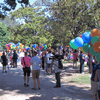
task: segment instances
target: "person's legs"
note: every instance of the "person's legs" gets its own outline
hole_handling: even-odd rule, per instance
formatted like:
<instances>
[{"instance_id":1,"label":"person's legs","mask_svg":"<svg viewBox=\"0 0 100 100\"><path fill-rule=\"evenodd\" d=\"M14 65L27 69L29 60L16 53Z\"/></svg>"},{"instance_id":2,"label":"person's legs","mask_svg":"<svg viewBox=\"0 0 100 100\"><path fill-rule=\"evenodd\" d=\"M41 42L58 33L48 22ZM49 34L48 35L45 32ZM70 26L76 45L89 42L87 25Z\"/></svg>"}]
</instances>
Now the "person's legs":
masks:
<instances>
[{"instance_id":1,"label":"person's legs","mask_svg":"<svg viewBox=\"0 0 100 100\"><path fill-rule=\"evenodd\" d=\"M34 87L35 90L36 88L36 79L35 81L36 77L36 70L32 70L32 75Z\"/></svg>"},{"instance_id":2,"label":"person's legs","mask_svg":"<svg viewBox=\"0 0 100 100\"><path fill-rule=\"evenodd\" d=\"M94 100L98 100L97 94L95 95L94 96Z\"/></svg>"},{"instance_id":3,"label":"person's legs","mask_svg":"<svg viewBox=\"0 0 100 100\"><path fill-rule=\"evenodd\" d=\"M26 85L26 76L24 76L24 82Z\"/></svg>"},{"instance_id":4,"label":"person's legs","mask_svg":"<svg viewBox=\"0 0 100 100\"><path fill-rule=\"evenodd\" d=\"M6 73L7 73L6 69L6 65L4 66L5 72Z\"/></svg>"},{"instance_id":5,"label":"person's legs","mask_svg":"<svg viewBox=\"0 0 100 100\"><path fill-rule=\"evenodd\" d=\"M36 76L38 85L39 90L40 88L40 79L39 81L40 70L37 70Z\"/></svg>"},{"instance_id":6,"label":"person's legs","mask_svg":"<svg viewBox=\"0 0 100 100\"><path fill-rule=\"evenodd\" d=\"M73 61L73 69L74 67L74 59Z\"/></svg>"},{"instance_id":7,"label":"person's legs","mask_svg":"<svg viewBox=\"0 0 100 100\"><path fill-rule=\"evenodd\" d=\"M94 100L98 100L97 94L98 90L98 82L92 81L91 82L91 89L94 99Z\"/></svg>"},{"instance_id":8,"label":"person's legs","mask_svg":"<svg viewBox=\"0 0 100 100\"><path fill-rule=\"evenodd\" d=\"M25 68L23 68L24 76L24 85L26 85L26 72Z\"/></svg>"},{"instance_id":9,"label":"person's legs","mask_svg":"<svg viewBox=\"0 0 100 100\"><path fill-rule=\"evenodd\" d=\"M29 85L29 76L27 76L27 85Z\"/></svg>"},{"instance_id":10,"label":"person's legs","mask_svg":"<svg viewBox=\"0 0 100 100\"><path fill-rule=\"evenodd\" d=\"M56 75L57 81L57 87L61 87L60 80L60 72L58 72L56 73L57 77Z\"/></svg>"},{"instance_id":11,"label":"person's legs","mask_svg":"<svg viewBox=\"0 0 100 100\"><path fill-rule=\"evenodd\" d=\"M3 64L3 71L1 72L5 72L4 71L5 66Z\"/></svg>"},{"instance_id":12,"label":"person's legs","mask_svg":"<svg viewBox=\"0 0 100 100\"><path fill-rule=\"evenodd\" d=\"M82 64L82 74L84 71L84 64Z\"/></svg>"},{"instance_id":13,"label":"person's legs","mask_svg":"<svg viewBox=\"0 0 100 100\"><path fill-rule=\"evenodd\" d=\"M82 73L82 64L80 62L80 73Z\"/></svg>"}]
</instances>

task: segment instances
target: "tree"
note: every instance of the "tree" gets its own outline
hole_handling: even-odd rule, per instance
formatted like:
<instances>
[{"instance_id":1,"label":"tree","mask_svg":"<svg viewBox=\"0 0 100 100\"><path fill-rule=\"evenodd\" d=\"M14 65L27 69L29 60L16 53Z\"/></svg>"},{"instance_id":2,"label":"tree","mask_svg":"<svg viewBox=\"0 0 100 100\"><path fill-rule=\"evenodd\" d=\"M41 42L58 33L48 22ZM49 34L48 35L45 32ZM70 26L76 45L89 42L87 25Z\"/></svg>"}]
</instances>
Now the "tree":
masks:
<instances>
[{"instance_id":1,"label":"tree","mask_svg":"<svg viewBox=\"0 0 100 100\"><path fill-rule=\"evenodd\" d=\"M21 8L16 11L12 13L11 14L12 19L11 17L11 19L16 21L17 19L17 22L22 22L15 28L17 29L13 31L13 33L12 37L10 41L15 42L13 43L19 42L23 43L25 45L30 45L35 43L42 44L45 42L43 41L48 42L49 42L48 45L51 45L51 41L53 37L53 35L52 37L48 31L47 31L45 26L47 25L46 17L43 15L45 15L43 11L40 10L40 8L36 8L26 7L25 8ZM22 21L23 19L24 23L23 25ZM38 41L36 39L37 37ZM41 40L43 39L44 41Z\"/></svg>"},{"instance_id":2,"label":"tree","mask_svg":"<svg viewBox=\"0 0 100 100\"><path fill-rule=\"evenodd\" d=\"M95 18L98 18L99 21L99 17L98 13L96 13L96 15L95 16L95 12L98 12L100 11L100 4L99 6L100 2L98 1L99 2L94 2L94 0L74 0L76 1L72 0L61 0L56 3L53 3L50 8L51 19L50 24L49 24L51 28L48 30L51 31L52 35L58 36L59 40L58 42L62 42L65 43L63 42L69 43L69 42L71 39L76 37L80 35L84 32L88 30L90 30L96 27ZM57 38L56 36L56 38L55 41Z\"/></svg>"},{"instance_id":3,"label":"tree","mask_svg":"<svg viewBox=\"0 0 100 100\"><path fill-rule=\"evenodd\" d=\"M3 46L1 47L6 48L6 43L7 45L9 38L10 40L10 32L8 31L8 27L3 23L0 22L0 46Z\"/></svg>"}]
</instances>

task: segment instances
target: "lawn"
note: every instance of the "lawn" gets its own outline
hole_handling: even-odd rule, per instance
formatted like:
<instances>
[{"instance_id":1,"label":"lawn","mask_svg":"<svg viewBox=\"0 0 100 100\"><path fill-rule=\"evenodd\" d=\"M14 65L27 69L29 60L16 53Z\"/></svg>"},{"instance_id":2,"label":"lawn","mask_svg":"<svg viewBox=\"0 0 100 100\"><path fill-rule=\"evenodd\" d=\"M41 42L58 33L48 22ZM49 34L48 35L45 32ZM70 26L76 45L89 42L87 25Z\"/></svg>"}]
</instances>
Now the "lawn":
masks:
<instances>
[{"instance_id":1,"label":"lawn","mask_svg":"<svg viewBox=\"0 0 100 100\"><path fill-rule=\"evenodd\" d=\"M90 79L89 75L84 75L82 76L78 76L74 78L68 79L70 82L81 84L90 84Z\"/></svg>"}]
</instances>

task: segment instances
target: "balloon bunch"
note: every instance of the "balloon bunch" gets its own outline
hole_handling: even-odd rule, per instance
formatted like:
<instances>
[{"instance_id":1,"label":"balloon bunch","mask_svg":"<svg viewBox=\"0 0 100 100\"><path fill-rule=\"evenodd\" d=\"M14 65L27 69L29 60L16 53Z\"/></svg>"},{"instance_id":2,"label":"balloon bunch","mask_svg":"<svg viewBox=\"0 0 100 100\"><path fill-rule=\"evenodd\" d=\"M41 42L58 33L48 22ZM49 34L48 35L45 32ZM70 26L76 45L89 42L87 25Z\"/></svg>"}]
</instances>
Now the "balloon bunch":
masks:
<instances>
[{"instance_id":1,"label":"balloon bunch","mask_svg":"<svg viewBox=\"0 0 100 100\"><path fill-rule=\"evenodd\" d=\"M37 44L33 44L32 47L35 48L40 48L38 49L42 50L45 49L43 50L47 49L47 45L43 44L43 45L38 47L38 45Z\"/></svg>"},{"instance_id":2,"label":"balloon bunch","mask_svg":"<svg viewBox=\"0 0 100 100\"><path fill-rule=\"evenodd\" d=\"M12 42L11 42L7 44L6 43L7 50L16 49L16 45Z\"/></svg>"},{"instance_id":3,"label":"balloon bunch","mask_svg":"<svg viewBox=\"0 0 100 100\"><path fill-rule=\"evenodd\" d=\"M17 50L22 51L24 46L23 44L19 42L16 44L15 44L12 42L8 43L10 44L6 44L7 50L8 50L15 49L13 50L19 49Z\"/></svg>"},{"instance_id":4,"label":"balloon bunch","mask_svg":"<svg viewBox=\"0 0 100 100\"><path fill-rule=\"evenodd\" d=\"M98 62L100 62L100 31L98 29L94 29L90 32L91 31L87 31L81 35L81 36L74 39L70 41L70 45L73 49L77 49L80 48L81 50L82 51L86 53L90 53L91 55L95 56Z\"/></svg>"}]
</instances>

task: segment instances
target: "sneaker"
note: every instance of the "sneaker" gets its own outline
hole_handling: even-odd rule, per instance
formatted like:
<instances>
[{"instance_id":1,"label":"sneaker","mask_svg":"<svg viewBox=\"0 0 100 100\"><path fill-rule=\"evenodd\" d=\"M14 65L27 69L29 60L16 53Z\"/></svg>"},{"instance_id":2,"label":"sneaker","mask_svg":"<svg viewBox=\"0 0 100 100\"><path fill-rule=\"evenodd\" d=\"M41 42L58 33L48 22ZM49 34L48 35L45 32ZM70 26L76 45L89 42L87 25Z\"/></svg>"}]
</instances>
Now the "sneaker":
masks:
<instances>
[{"instance_id":1,"label":"sneaker","mask_svg":"<svg viewBox=\"0 0 100 100\"><path fill-rule=\"evenodd\" d=\"M7 73L7 71L4 72Z\"/></svg>"},{"instance_id":2,"label":"sneaker","mask_svg":"<svg viewBox=\"0 0 100 100\"><path fill-rule=\"evenodd\" d=\"M26 86L26 83L24 83L24 86Z\"/></svg>"},{"instance_id":3,"label":"sneaker","mask_svg":"<svg viewBox=\"0 0 100 100\"><path fill-rule=\"evenodd\" d=\"M38 87L38 91L39 90L42 88Z\"/></svg>"},{"instance_id":4,"label":"sneaker","mask_svg":"<svg viewBox=\"0 0 100 100\"><path fill-rule=\"evenodd\" d=\"M30 85L27 84L26 86L28 87Z\"/></svg>"}]
</instances>

